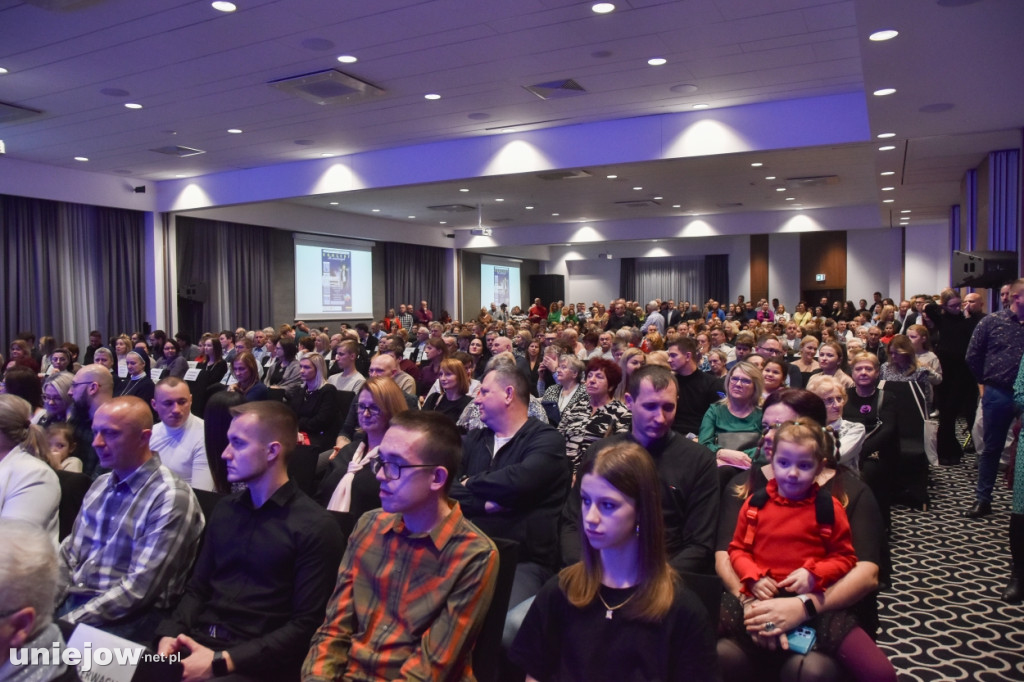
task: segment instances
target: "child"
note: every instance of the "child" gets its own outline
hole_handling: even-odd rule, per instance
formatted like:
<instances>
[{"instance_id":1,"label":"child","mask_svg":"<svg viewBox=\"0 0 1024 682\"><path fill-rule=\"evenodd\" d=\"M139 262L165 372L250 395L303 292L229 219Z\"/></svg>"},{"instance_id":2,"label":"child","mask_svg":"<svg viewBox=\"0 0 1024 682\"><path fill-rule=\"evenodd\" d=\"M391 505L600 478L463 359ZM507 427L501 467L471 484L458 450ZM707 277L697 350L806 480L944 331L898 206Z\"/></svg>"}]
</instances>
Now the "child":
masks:
<instances>
[{"instance_id":1,"label":"child","mask_svg":"<svg viewBox=\"0 0 1024 682\"><path fill-rule=\"evenodd\" d=\"M50 424L46 430L50 452L49 462L54 469L82 473L83 469L83 461L77 457L72 456L77 447L77 442L72 427L64 422Z\"/></svg>"},{"instance_id":2,"label":"child","mask_svg":"<svg viewBox=\"0 0 1024 682\"><path fill-rule=\"evenodd\" d=\"M763 493L756 493L744 503L729 550L730 560L743 585L744 601L766 600L774 597L822 592L849 572L857 562L852 544L849 522L840 500L820 491L815 479L822 471L832 440L823 427L809 418L782 424L775 433L771 465L774 476ZM895 671L882 653L848 613L834 611L817 616L806 624L818 631L818 649L836 656L856 680L896 680ZM783 635L772 622L761 623L758 637L769 638Z\"/></svg>"}]
</instances>

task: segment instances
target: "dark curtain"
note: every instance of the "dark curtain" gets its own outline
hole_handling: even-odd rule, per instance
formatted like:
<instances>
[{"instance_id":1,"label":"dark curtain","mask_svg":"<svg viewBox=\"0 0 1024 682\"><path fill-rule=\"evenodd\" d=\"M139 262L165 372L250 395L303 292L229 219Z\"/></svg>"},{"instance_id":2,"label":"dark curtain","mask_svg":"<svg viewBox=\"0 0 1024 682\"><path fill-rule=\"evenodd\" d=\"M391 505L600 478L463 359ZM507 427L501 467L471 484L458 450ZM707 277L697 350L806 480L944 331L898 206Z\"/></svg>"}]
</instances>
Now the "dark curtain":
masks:
<instances>
[{"instance_id":1,"label":"dark curtain","mask_svg":"<svg viewBox=\"0 0 1024 682\"><path fill-rule=\"evenodd\" d=\"M637 300L636 263L636 258L622 258L620 270L620 296L626 300L631 301Z\"/></svg>"},{"instance_id":2,"label":"dark curtain","mask_svg":"<svg viewBox=\"0 0 1024 682\"><path fill-rule=\"evenodd\" d=\"M635 260L635 274L636 298L629 300L636 300L642 303L657 299L672 299L698 301L705 300L704 257L662 257L660 258L641 258Z\"/></svg>"},{"instance_id":3,"label":"dark curtain","mask_svg":"<svg viewBox=\"0 0 1024 682\"><path fill-rule=\"evenodd\" d=\"M1020 220L1020 192L1019 151L1014 149L994 152L990 153L989 194L988 200L989 206L989 249L999 251L1018 251L1018 228Z\"/></svg>"},{"instance_id":4,"label":"dark curtain","mask_svg":"<svg viewBox=\"0 0 1024 682\"><path fill-rule=\"evenodd\" d=\"M179 216L176 221L178 252L178 286L197 285L203 305L200 320L200 330L216 332L223 329L234 329L241 326L251 330L274 324L271 318L272 250L272 228L232 223ZM291 252L281 256L292 258Z\"/></svg>"},{"instance_id":5,"label":"dark curtain","mask_svg":"<svg viewBox=\"0 0 1024 682\"><path fill-rule=\"evenodd\" d=\"M719 301L729 301L729 278L728 255L707 255L705 259L704 267L705 289L706 297Z\"/></svg>"},{"instance_id":6,"label":"dark curtain","mask_svg":"<svg viewBox=\"0 0 1024 682\"><path fill-rule=\"evenodd\" d=\"M107 337L116 333L141 330L145 319L144 216L142 212L28 198L0 195L0 279L7 292L0 318L0 337L5 344L21 331L33 331L37 336L52 335L60 342L71 341L84 348L90 329L98 329Z\"/></svg>"},{"instance_id":7,"label":"dark curtain","mask_svg":"<svg viewBox=\"0 0 1024 682\"><path fill-rule=\"evenodd\" d=\"M400 303L411 303L418 308L420 300L426 300L436 316L440 315L444 299L443 295L445 275L445 249L429 246L383 242L385 290L385 308L397 308Z\"/></svg>"}]
</instances>

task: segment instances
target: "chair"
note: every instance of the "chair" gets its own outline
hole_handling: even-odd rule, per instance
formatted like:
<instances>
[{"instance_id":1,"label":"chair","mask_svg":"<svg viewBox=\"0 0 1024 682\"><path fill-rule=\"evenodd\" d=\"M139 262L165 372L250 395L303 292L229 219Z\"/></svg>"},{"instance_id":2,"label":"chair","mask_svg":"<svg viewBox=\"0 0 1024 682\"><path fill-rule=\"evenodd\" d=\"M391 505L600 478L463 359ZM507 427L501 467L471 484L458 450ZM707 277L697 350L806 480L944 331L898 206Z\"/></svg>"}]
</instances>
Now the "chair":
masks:
<instances>
[{"instance_id":1,"label":"chair","mask_svg":"<svg viewBox=\"0 0 1024 682\"><path fill-rule=\"evenodd\" d=\"M225 495L217 492L192 488L205 518L208 521L216 505Z\"/></svg>"},{"instance_id":2,"label":"chair","mask_svg":"<svg viewBox=\"0 0 1024 682\"><path fill-rule=\"evenodd\" d=\"M711 574L702 574L686 572L680 572L684 587L694 593L699 599L708 613L709 623L713 629L717 630L722 597L724 590L723 582L719 576Z\"/></svg>"},{"instance_id":3,"label":"chair","mask_svg":"<svg viewBox=\"0 0 1024 682\"><path fill-rule=\"evenodd\" d=\"M287 467L289 477L303 492L312 497L316 494L315 483L316 469L321 450L313 446L298 445L290 456Z\"/></svg>"},{"instance_id":4,"label":"chair","mask_svg":"<svg viewBox=\"0 0 1024 682\"><path fill-rule=\"evenodd\" d=\"M473 671L480 682L498 682L500 669L504 657L501 642L519 555L519 542L500 538L492 538L499 555L499 568L492 600L479 633L477 637L472 656Z\"/></svg>"},{"instance_id":5,"label":"chair","mask_svg":"<svg viewBox=\"0 0 1024 682\"><path fill-rule=\"evenodd\" d=\"M85 496L92 484L92 479L85 474L67 471L56 471L61 491L61 497L58 510L59 522L59 539L62 540L69 535L82 505Z\"/></svg>"},{"instance_id":6,"label":"chair","mask_svg":"<svg viewBox=\"0 0 1024 682\"><path fill-rule=\"evenodd\" d=\"M892 487L894 501L916 509L926 509L929 501L928 484L929 466L924 445L924 420L915 400L910 383L902 382L886 381L884 401L892 401L896 414L895 420L899 445L899 456L895 463L894 479Z\"/></svg>"},{"instance_id":7,"label":"chair","mask_svg":"<svg viewBox=\"0 0 1024 682\"><path fill-rule=\"evenodd\" d=\"M358 519L359 518L352 513L327 510L337 525L343 536L343 543L347 550L348 540Z\"/></svg>"}]
</instances>

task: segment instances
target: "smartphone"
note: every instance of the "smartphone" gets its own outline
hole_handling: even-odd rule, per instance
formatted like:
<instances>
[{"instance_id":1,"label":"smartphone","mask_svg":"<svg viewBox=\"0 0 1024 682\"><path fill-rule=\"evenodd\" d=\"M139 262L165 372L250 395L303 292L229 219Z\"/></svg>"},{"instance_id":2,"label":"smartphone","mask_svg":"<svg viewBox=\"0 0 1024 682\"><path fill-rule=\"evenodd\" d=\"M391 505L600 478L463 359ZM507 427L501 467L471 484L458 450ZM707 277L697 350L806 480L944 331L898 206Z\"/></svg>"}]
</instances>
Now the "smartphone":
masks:
<instances>
[{"instance_id":1,"label":"smartphone","mask_svg":"<svg viewBox=\"0 0 1024 682\"><path fill-rule=\"evenodd\" d=\"M805 626L800 626L787 633L789 650L801 654L806 654L813 648L816 641L816 632L813 628Z\"/></svg>"}]
</instances>

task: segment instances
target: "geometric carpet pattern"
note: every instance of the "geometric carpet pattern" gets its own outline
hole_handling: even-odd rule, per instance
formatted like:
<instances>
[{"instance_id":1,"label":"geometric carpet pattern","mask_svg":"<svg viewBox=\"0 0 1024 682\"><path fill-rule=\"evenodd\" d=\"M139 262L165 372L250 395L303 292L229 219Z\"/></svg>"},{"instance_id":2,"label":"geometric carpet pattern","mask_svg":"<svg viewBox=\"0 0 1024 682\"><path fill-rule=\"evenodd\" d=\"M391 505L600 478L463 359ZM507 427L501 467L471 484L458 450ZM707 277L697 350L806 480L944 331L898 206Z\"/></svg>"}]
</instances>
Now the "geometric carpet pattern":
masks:
<instances>
[{"instance_id":1,"label":"geometric carpet pattern","mask_svg":"<svg viewBox=\"0 0 1024 682\"><path fill-rule=\"evenodd\" d=\"M892 586L879 596L881 627L878 642L899 673L900 682L935 682L953 680L988 682L1024 682L1024 605L1008 605L997 599L1007 580L1009 568L1008 530L1011 498L1001 473L997 482L992 515L979 520L964 519L958 514L971 505L976 478L975 455L966 455L961 465L932 467L929 509L923 512L897 506L893 508L891 540Z\"/></svg>"}]
</instances>

